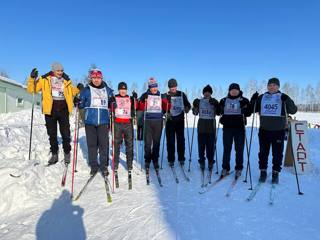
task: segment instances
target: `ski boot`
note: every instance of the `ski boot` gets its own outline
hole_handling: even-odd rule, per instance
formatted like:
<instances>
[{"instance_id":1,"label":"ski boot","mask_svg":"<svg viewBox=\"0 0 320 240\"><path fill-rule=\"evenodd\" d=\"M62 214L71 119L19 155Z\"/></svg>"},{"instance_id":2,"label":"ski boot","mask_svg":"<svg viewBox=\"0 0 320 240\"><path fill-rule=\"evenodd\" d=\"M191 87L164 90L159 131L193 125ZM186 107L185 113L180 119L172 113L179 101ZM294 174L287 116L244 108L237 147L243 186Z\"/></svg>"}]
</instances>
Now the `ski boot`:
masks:
<instances>
[{"instance_id":1,"label":"ski boot","mask_svg":"<svg viewBox=\"0 0 320 240\"><path fill-rule=\"evenodd\" d=\"M260 175L259 182L264 183L266 181L267 177L267 170L263 169L260 170Z\"/></svg>"},{"instance_id":2,"label":"ski boot","mask_svg":"<svg viewBox=\"0 0 320 240\"><path fill-rule=\"evenodd\" d=\"M279 182L279 172L277 171L273 171L272 174L272 184L278 184Z\"/></svg>"},{"instance_id":3,"label":"ski boot","mask_svg":"<svg viewBox=\"0 0 320 240\"><path fill-rule=\"evenodd\" d=\"M58 154L52 154L52 155L48 162L48 166L56 164L58 161Z\"/></svg>"}]
</instances>

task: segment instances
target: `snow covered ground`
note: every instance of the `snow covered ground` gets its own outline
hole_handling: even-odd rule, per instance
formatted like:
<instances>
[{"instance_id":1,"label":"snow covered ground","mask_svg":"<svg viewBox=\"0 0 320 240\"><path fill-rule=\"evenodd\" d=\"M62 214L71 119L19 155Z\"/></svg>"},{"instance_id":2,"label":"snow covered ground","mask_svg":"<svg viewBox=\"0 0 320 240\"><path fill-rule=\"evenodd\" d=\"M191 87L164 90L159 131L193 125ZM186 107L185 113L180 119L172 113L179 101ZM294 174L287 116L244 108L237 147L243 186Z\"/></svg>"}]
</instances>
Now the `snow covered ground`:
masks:
<instances>
[{"instance_id":1,"label":"snow covered ground","mask_svg":"<svg viewBox=\"0 0 320 240\"><path fill-rule=\"evenodd\" d=\"M107 203L102 176L97 176L82 197L76 202L70 201L71 174L68 175L66 187L61 189L60 183L64 164L59 163L51 167L44 167L48 159L49 146L43 116L38 109L35 113L32 160L28 161L28 152L30 111L0 115L0 239L102 239L193 239L243 239L247 240L270 239L298 239L320 239L320 227L319 223L320 209L319 205L320 191L320 150L319 146L320 130L310 129L310 147L313 170L311 174L300 177L303 196L297 195L295 178L290 169L284 169L280 176L280 183L276 190L274 205L268 205L271 184L265 184L252 202L247 202L249 184L239 181L230 197L226 199L225 194L232 181L231 177L221 182L205 194L200 195L200 175L197 162L197 144L194 140L190 177L192 181L186 182L179 168L175 167L181 183L175 183L170 169L164 159L164 167L161 173L164 188L159 187L154 172L151 173L151 186L146 186L144 173L140 171L140 162L135 163L133 175L133 189L129 192L125 167L125 158L123 154L120 171L120 188L114 191L112 204ZM75 177L75 193L77 194L88 178L89 173L85 135L82 127L79 138L78 171ZM258 142L255 128L251 157L253 184L257 183L259 173L257 164ZM297 113L297 119L320 123L320 114ZM218 153L219 169L221 169L222 147L220 130L218 142ZM192 132L193 117L190 115L188 120L190 137ZM22 174L20 178L9 177L9 173ZM218 175L214 174L213 179L217 179Z\"/></svg>"}]
</instances>

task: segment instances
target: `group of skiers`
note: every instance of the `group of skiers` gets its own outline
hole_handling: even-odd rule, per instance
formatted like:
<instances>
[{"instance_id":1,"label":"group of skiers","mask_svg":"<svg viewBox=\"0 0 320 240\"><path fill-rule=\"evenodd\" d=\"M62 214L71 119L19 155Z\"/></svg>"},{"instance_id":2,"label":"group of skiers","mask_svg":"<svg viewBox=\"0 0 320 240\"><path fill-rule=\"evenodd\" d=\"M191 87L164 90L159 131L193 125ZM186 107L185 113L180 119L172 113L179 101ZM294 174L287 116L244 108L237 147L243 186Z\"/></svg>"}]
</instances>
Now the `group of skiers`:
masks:
<instances>
[{"instance_id":1,"label":"group of skiers","mask_svg":"<svg viewBox=\"0 0 320 240\"><path fill-rule=\"evenodd\" d=\"M51 155L48 165L58 163L57 122L62 138L65 164L70 164L70 128L69 117L72 112L74 105L84 110L83 118L87 141L89 164L91 169L90 174L94 175L100 170L104 176L108 177L109 153L109 132L111 132L113 147L114 170L117 174L119 164L120 146L124 140L126 151L127 169L130 176L133 165L134 145L134 136L144 141L144 161L146 173L149 174L150 164L152 163L158 176L161 139L163 127L165 128L165 135L167 142L167 159L169 164L173 169L177 149L177 159L182 169L185 162L185 116L190 111L198 118L197 133L199 161L200 170L204 172L207 160L209 172L212 172L215 161L218 125L223 124L223 157L221 178L230 174L230 158L233 142L236 154L235 161L235 178L240 177L243 167L243 157L246 140L246 131L247 117L258 112L260 116L259 141L259 155L260 182L265 182L267 177L268 158L270 149L272 146L272 183L278 183L283 157L284 144L287 119L288 114L293 114L297 113L297 107L289 96L279 91L280 81L276 78L269 79L267 86L268 91L263 94L254 93L250 100L244 97L238 84L233 83L229 86L228 95L219 101L212 96L213 91L210 85L203 87L203 96L193 100L192 107L185 93L177 90L178 84L175 79L169 79L168 84L169 92L161 94L158 88L158 81L154 78L150 78L148 82L148 90L138 98L136 91L129 97L127 85L124 81L118 84L118 94L114 94L113 90L103 81L103 75L100 69L92 69L89 73L90 82L85 87L79 83L76 88L72 83L68 75L64 73L64 67L59 63L53 63L51 71L38 78L38 69L32 69L27 90L31 93L42 92L42 109L45 116L47 132L49 136ZM136 124L136 134L134 134L134 124ZM217 124L216 116L220 116Z\"/></svg>"}]
</instances>

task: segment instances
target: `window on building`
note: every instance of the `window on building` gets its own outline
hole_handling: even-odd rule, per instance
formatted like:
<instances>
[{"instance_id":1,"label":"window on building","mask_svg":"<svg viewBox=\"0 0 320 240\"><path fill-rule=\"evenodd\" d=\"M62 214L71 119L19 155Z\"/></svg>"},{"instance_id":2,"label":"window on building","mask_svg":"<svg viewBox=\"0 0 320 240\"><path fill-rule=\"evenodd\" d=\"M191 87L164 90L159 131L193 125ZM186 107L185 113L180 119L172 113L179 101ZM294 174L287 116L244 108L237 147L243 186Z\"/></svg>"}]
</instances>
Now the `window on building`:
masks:
<instances>
[{"instance_id":1,"label":"window on building","mask_svg":"<svg viewBox=\"0 0 320 240\"><path fill-rule=\"evenodd\" d=\"M24 99L23 98L19 98L19 96L16 100L16 106L19 107L23 107L24 105Z\"/></svg>"}]
</instances>

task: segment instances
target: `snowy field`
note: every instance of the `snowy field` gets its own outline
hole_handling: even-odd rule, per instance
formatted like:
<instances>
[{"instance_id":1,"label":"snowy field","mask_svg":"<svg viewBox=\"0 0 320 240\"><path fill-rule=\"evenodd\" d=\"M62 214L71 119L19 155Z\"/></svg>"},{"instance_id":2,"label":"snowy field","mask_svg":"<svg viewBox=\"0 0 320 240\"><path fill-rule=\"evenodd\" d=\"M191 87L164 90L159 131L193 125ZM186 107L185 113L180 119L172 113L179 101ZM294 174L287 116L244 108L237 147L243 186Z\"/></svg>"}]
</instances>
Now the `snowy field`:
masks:
<instances>
[{"instance_id":1,"label":"snowy field","mask_svg":"<svg viewBox=\"0 0 320 240\"><path fill-rule=\"evenodd\" d=\"M288 239L293 240L303 239L312 240L320 239L319 207L320 191L320 130L309 129L312 172L308 175L300 176L301 189L305 193L302 197L297 194L295 178L290 169L284 169L280 176L280 183L275 192L275 203L269 206L270 178L250 203L245 200L250 193L248 183L243 183L244 175L228 199L225 195L232 181L231 177L225 179L205 194L200 195L200 173L197 162L197 144L194 140L190 177L191 181L186 182L180 169L176 167L180 183L176 184L164 157L164 166L161 172L163 188L159 187L155 174L151 171L151 182L149 186L146 185L144 172L140 172L140 160L134 163L133 180L133 189L129 192L125 167L125 158L123 154L119 172L120 188L115 190L112 203L107 203L103 180L99 174L81 198L75 202L70 201L71 171L69 171L66 187L61 189L60 183L64 164L59 163L51 167L44 167L48 160L49 146L43 116L38 109L35 113L35 123L33 139L32 160L28 161L28 155L30 111L25 111L0 115L0 240L59 239L91 239L95 240L110 239L114 240L121 239L153 240L160 239L201 240L206 239L235 240L261 240L265 239L284 240ZM79 139L78 170L75 176L75 193L77 194L88 178L89 172L85 133L81 127ZM257 161L258 147L257 130L254 129L251 159L253 186L257 183L259 174ZM320 113L299 113L295 115L299 120L307 120L314 124L320 123ZM219 170L221 169L222 147L220 130L218 141L218 152ZM193 116L190 115L188 121L190 137L192 132ZM9 177L9 173L22 174L20 178ZM64 158L60 146L60 159ZM213 180L217 179L218 175L214 173ZM71 118L72 129L75 119ZM232 167L234 163L234 156L232 156ZM250 133L249 127L246 133Z\"/></svg>"}]
</instances>

